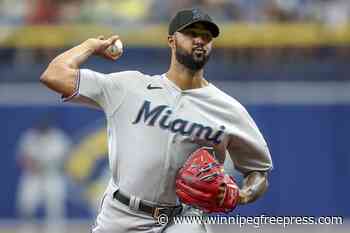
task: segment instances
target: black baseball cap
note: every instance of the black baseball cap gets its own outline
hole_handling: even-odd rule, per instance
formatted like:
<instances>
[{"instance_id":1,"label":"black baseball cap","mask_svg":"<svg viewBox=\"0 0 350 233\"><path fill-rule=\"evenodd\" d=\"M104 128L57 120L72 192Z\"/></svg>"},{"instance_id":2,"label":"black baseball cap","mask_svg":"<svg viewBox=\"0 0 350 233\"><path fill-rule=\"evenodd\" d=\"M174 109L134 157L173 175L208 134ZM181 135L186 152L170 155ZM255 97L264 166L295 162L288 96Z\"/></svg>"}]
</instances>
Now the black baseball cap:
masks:
<instances>
[{"instance_id":1,"label":"black baseball cap","mask_svg":"<svg viewBox=\"0 0 350 233\"><path fill-rule=\"evenodd\" d=\"M169 25L169 35L173 35L175 32L180 31L185 28L197 22L200 22L212 33L213 37L217 37L219 34L219 27L215 24L210 16L199 9L194 8L196 9L187 9L179 11L171 21Z\"/></svg>"}]
</instances>

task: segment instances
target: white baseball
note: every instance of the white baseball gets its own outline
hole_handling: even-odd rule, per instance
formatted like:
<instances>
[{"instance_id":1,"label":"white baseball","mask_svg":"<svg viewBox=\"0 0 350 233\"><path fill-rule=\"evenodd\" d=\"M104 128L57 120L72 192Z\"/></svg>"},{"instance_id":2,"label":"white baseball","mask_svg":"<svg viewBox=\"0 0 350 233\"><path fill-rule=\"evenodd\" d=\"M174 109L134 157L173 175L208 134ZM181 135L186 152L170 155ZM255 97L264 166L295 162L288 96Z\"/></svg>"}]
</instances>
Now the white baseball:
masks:
<instances>
[{"instance_id":1,"label":"white baseball","mask_svg":"<svg viewBox=\"0 0 350 233\"><path fill-rule=\"evenodd\" d=\"M115 41L114 44L108 47L108 51L110 55L114 57L118 57L121 56L121 55L123 51L123 45L120 39L119 39Z\"/></svg>"}]
</instances>

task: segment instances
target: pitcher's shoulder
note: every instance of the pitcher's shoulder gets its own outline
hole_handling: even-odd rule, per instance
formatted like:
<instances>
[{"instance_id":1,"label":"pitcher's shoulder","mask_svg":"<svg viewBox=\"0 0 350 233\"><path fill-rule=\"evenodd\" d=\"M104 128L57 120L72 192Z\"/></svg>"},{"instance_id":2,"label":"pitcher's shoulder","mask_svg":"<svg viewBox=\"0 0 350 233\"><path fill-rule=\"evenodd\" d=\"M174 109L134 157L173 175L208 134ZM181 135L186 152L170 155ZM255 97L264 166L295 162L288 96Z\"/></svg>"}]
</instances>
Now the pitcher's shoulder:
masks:
<instances>
[{"instance_id":1,"label":"pitcher's shoulder","mask_svg":"<svg viewBox=\"0 0 350 233\"><path fill-rule=\"evenodd\" d=\"M112 73L110 73L109 76L113 78L127 78L125 79L131 78L135 79L135 78L143 80L150 80L159 79L162 77L159 75L154 75L146 74L142 72L135 70L129 70L125 71L118 72Z\"/></svg>"},{"instance_id":2,"label":"pitcher's shoulder","mask_svg":"<svg viewBox=\"0 0 350 233\"><path fill-rule=\"evenodd\" d=\"M234 109L235 111L239 110L240 111L246 111L245 107L243 105L239 100L234 97L230 95L218 88L213 85L213 94L217 100L221 102L222 104L227 106L227 109Z\"/></svg>"},{"instance_id":3,"label":"pitcher's shoulder","mask_svg":"<svg viewBox=\"0 0 350 233\"><path fill-rule=\"evenodd\" d=\"M121 78L119 77L126 78L139 78L145 75L139 71L135 70L125 70L127 71L123 71L110 73L107 75L112 78Z\"/></svg>"}]
</instances>

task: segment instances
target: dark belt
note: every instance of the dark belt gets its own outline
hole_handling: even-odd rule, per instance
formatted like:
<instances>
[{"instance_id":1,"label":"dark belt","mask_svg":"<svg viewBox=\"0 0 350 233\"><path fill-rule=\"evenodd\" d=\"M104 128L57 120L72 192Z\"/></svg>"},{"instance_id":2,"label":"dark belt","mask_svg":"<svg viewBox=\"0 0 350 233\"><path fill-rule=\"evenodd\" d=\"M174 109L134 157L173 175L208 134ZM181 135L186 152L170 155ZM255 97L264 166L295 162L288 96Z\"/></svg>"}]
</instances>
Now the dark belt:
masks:
<instances>
[{"instance_id":1,"label":"dark belt","mask_svg":"<svg viewBox=\"0 0 350 233\"><path fill-rule=\"evenodd\" d=\"M144 202L141 200L139 203L139 210L147 213L154 217L156 220L161 215L165 215L169 217L170 218L181 213L182 209L182 205L174 206L153 206ZM129 206L130 202L130 198L118 190L114 192L113 197L115 199L128 206Z\"/></svg>"}]
</instances>

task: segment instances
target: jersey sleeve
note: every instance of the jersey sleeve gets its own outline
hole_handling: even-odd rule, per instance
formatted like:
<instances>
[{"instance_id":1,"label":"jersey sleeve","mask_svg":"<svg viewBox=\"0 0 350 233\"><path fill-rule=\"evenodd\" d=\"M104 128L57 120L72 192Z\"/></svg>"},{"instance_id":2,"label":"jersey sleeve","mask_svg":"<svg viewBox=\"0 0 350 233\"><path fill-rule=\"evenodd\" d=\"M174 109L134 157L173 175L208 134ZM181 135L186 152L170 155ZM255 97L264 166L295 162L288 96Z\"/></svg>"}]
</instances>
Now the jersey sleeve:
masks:
<instances>
[{"instance_id":1,"label":"jersey sleeve","mask_svg":"<svg viewBox=\"0 0 350 233\"><path fill-rule=\"evenodd\" d=\"M125 95L127 86L128 80L135 80L135 76L137 76L139 72L133 71L128 71L120 72L109 74L105 74L93 71L89 69L79 69L79 75L77 79L77 88L73 98L74 102L78 102L103 109L107 115L111 115L119 107L122 102Z\"/></svg>"},{"instance_id":2,"label":"jersey sleeve","mask_svg":"<svg viewBox=\"0 0 350 233\"><path fill-rule=\"evenodd\" d=\"M267 171L271 170L273 166L270 152L267 144L264 138L253 119L244 107L240 105L234 111L233 124L231 125L235 128L231 131L234 132L231 136L229 141L228 150L233 161L236 169L243 173L247 173L253 171Z\"/></svg>"}]
</instances>

